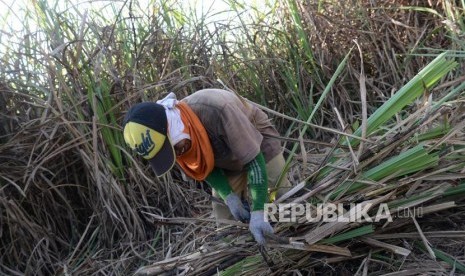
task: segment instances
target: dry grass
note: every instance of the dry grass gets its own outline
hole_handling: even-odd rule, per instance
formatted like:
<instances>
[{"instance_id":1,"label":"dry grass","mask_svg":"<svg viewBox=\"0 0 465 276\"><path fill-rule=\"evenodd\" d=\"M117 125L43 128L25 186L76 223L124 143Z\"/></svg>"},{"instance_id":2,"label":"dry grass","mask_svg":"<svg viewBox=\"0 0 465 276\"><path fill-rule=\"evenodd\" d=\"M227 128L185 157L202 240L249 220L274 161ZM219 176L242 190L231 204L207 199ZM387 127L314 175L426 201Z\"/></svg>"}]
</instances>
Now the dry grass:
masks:
<instances>
[{"instance_id":1,"label":"dry grass","mask_svg":"<svg viewBox=\"0 0 465 276\"><path fill-rule=\"evenodd\" d=\"M213 29L191 19L176 8L175 3L155 2L158 13L152 13L132 1L115 5L115 17L79 12L79 6L66 12L57 12L48 1L39 2L25 19L39 23L39 33L26 28L19 36L3 31L0 79L0 273L11 275L42 275L101 274L106 275L157 274L213 275L221 269L225 275L358 275L451 275L464 273L464 226L463 88L452 90L463 83L463 5L449 1L387 1L332 1L313 3L278 3L273 12L264 17L260 10L251 20L217 23ZM129 151L122 142L119 124L126 109L135 102L155 99L167 91L173 91L180 97L204 87L222 87L224 85L279 113L271 114L285 139L286 154L290 154L293 144L303 145L290 160L289 176L294 184L306 183L284 202L360 202L388 203L393 212L402 207L422 207L425 215L415 221L395 215L393 223L279 223L274 226L277 233L290 243L275 243L267 250L268 264L264 260L245 225L232 222L218 230L210 216L211 197L205 184L183 181L178 171L162 179L156 179L148 166ZM458 66L417 100L388 121L361 146L340 142L341 132L352 132L365 121L364 112L370 115L443 50L452 50ZM421 141L425 150L424 159L430 158L434 164L403 176L399 171L376 180L362 178L367 171L416 146ZM331 77L351 49L346 65L332 84ZM423 105L431 94L434 103L452 95L436 108ZM279 114L317 125L300 134L304 125ZM352 180L358 187L347 186Z\"/></svg>"}]
</instances>

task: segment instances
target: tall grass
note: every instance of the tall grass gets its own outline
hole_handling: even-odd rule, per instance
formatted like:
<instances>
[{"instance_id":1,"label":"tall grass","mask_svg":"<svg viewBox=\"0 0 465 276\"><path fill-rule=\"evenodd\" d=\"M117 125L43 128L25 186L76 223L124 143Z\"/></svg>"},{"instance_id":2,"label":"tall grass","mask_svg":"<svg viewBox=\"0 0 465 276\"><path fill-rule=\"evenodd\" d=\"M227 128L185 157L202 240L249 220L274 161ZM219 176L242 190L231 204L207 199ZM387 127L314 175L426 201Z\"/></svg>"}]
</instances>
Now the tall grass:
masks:
<instances>
[{"instance_id":1,"label":"tall grass","mask_svg":"<svg viewBox=\"0 0 465 276\"><path fill-rule=\"evenodd\" d=\"M275 229L279 235L296 237L300 244L277 245L268 251L274 265L271 269L277 275L289 271L327 273L326 263L354 274L357 270L393 272L402 269L410 271L430 252L459 270L463 269L462 241L456 238L463 227L463 117L462 113L463 91L463 2L443 0L430 4L410 0L407 6L395 1L351 1L271 1L258 5L230 0L228 11L211 11L199 15L180 1L158 0L144 3L137 1L83 3L39 0L30 2L20 10L12 10L2 19L22 22L20 30L10 30L6 23L0 35L0 271L7 275L95 274L125 275L150 271L209 275L223 269L225 273L268 274L268 268L243 224L237 223L218 231L209 216L211 197L205 184L183 180L178 170L158 180L143 160L132 154L122 141L120 124L126 110L135 102L155 100L172 90L181 98L199 89L225 86L276 112L270 114L282 135L291 181L302 188L285 201L304 202L364 202L387 203L392 211L407 207L423 207L430 213L418 222L426 237L442 237L423 247L397 236L415 236L418 230L411 220L398 218L391 224L276 224ZM430 262L422 273L450 273L453 268L438 262ZM348 143L342 132L360 136L365 125L369 128L361 151L357 142ZM402 260L391 254L408 245L413 253ZM390 240L381 243L382 235L395 235ZM455 233L441 233L449 227L455 227ZM371 116L364 125L363 110ZM434 70L417 75L425 67ZM353 50L358 43L360 56Z\"/></svg>"}]
</instances>

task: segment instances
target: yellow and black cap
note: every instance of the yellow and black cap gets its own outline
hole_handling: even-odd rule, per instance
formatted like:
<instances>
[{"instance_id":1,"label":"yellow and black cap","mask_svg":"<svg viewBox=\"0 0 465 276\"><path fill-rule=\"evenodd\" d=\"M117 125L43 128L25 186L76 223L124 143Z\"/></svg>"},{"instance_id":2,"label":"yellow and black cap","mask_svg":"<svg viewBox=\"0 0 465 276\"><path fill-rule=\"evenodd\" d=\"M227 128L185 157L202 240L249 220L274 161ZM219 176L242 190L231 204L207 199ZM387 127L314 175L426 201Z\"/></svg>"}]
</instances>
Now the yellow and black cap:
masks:
<instances>
[{"instance_id":1,"label":"yellow and black cap","mask_svg":"<svg viewBox=\"0 0 465 276\"><path fill-rule=\"evenodd\" d=\"M157 176L161 176L170 170L173 166L175 162L175 156L174 149L167 134L168 126L165 108L159 104L151 102L145 102L134 105L127 113L123 122L124 134L124 138L128 146L134 150L145 159L147 159Z\"/></svg>"}]
</instances>

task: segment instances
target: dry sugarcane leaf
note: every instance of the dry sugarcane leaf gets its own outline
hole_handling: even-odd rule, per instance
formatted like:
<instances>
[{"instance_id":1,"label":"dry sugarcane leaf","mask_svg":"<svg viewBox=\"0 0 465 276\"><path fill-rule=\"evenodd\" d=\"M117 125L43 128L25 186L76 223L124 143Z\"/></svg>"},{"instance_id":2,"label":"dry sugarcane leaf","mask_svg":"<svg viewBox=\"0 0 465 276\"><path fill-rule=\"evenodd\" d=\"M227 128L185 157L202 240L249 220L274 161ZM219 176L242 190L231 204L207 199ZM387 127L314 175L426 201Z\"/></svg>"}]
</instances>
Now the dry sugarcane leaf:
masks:
<instances>
[{"instance_id":1,"label":"dry sugarcane leaf","mask_svg":"<svg viewBox=\"0 0 465 276\"><path fill-rule=\"evenodd\" d=\"M203 260L211 258L217 258L222 257L229 256L235 252L231 251L235 249L225 244L221 245L215 247L214 251L208 252L200 252L200 251L176 257L169 258L155 263L147 266L141 267L136 271L135 275L157 275L157 274L169 271L181 265L193 262L197 260Z\"/></svg>"},{"instance_id":2,"label":"dry sugarcane leaf","mask_svg":"<svg viewBox=\"0 0 465 276\"><path fill-rule=\"evenodd\" d=\"M296 193L305 187L306 183L305 179L304 181L303 181L296 185L290 190L283 195L281 197L274 201L275 204L282 202L291 197Z\"/></svg>"},{"instance_id":3,"label":"dry sugarcane leaf","mask_svg":"<svg viewBox=\"0 0 465 276\"><path fill-rule=\"evenodd\" d=\"M329 245L325 245L315 244L309 245L302 242L292 242L288 244L271 243L267 244L271 247L278 248L292 249L313 252L319 252L332 254L344 256L351 257L352 255L349 249L341 247Z\"/></svg>"},{"instance_id":4,"label":"dry sugarcane leaf","mask_svg":"<svg viewBox=\"0 0 465 276\"><path fill-rule=\"evenodd\" d=\"M436 238L457 239L465 239L465 231L436 231L432 232L424 232L425 237L432 238ZM406 238L415 239L421 238L420 237L419 233L415 232L411 233L406 233L384 234L376 234L369 236L371 237L378 240L389 239L402 239Z\"/></svg>"},{"instance_id":5,"label":"dry sugarcane leaf","mask_svg":"<svg viewBox=\"0 0 465 276\"><path fill-rule=\"evenodd\" d=\"M404 255L402 256L406 256L410 255L411 251L407 249L397 246L383 242L376 240L372 238L364 237L365 238L360 238L360 240L370 245L387 249L397 254Z\"/></svg>"},{"instance_id":6,"label":"dry sugarcane leaf","mask_svg":"<svg viewBox=\"0 0 465 276\"><path fill-rule=\"evenodd\" d=\"M427 250L431 259L434 260L436 259L435 253L434 252L430 246L430 244L429 242L423 233L420 226L414 216L411 217L420 236L423 243L423 244Z\"/></svg>"},{"instance_id":7,"label":"dry sugarcane leaf","mask_svg":"<svg viewBox=\"0 0 465 276\"><path fill-rule=\"evenodd\" d=\"M331 235L348 227L350 223L348 222L341 222L335 221L337 222L330 222L325 224L310 231L308 234L304 235L305 240L309 244L313 244L330 235ZM373 206L376 206L390 198L394 193L394 191L390 193L376 199L365 201L359 204L363 208L369 204L368 212ZM349 210L349 211L342 215L343 218L348 219L352 214L356 213L357 206L355 206ZM358 221L361 217L360 218L361 214L357 214L356 220Z\"/></svg>"}]
</instances>

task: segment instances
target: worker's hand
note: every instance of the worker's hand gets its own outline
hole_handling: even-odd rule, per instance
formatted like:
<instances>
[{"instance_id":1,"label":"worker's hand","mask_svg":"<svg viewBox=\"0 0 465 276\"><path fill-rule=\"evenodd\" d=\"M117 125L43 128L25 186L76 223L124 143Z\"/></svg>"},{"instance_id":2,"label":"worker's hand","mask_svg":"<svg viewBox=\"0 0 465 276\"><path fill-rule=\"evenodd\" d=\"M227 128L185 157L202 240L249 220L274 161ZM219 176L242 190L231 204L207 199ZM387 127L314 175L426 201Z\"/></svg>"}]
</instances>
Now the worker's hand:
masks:
<instances>
[{"instance_id":1,"label":"worker's hand","mask_svg":"<svg viewBox=\"0 0 465 276\"><path fill-rule=\"evenodd\" d=\"M250 217L250 213L245 208L239 196L233 192L232 192L225 198L225 202L235 219L241 221L241 222L245 222L249 221Z\"/></svg>"},{"instance_id":2,"label":"worker's hand","mask_svg":"<svg viewBox=\"0 0 465 276\"><path fill-rule=\"evenodd\" d=\"M258 244L262 245L266 245L265 233L269 234L273 234L274 232L269 222L265 221L264 216L264 211L253 211L251 214L250 224L249 225L249 229L253 235Z\"/></svg>"}]
</instances>

